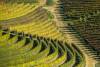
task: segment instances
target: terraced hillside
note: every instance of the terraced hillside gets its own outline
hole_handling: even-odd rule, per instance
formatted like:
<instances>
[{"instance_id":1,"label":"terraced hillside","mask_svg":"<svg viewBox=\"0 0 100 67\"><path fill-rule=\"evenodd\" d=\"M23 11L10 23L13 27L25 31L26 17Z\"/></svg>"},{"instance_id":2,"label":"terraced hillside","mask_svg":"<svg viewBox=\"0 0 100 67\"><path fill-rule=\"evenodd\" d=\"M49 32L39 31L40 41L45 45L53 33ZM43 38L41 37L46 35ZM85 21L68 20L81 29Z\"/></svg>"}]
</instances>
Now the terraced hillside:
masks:
<instances>
[{"instance_id":1,"label":"terraced hillside","mask_svg":"<svg viewBox=\"0 0 100 67\"><path fill-rule=\"evenodd\" d=\"M27 14L32 11L39 6L36 6L40 4L36 2L32 2L35 4L31 4L27 3L25 4L24 2L20 3L18 3L15 1L15 3L11 2L15 0L9 0L11 1L7 1L10 3L6 3L6 0L5 2L1 2L0 5L0 16L3 16L1 17L0 18L0 20L6 20L18 17L22 16L26 14ZM19 1L20 1L21 0L19 0Z\"/></svg>"},{"instance_id":2,"label":"terraced hillside","mask_svg":"<svg viewBox=\"0 0 100 67\"><path fill-rule=\"evenodd\" d=\"M21 16L19 15L17 15L21 17L12 18L12 19L1 20L0 23L1 21L1 26L5 28L6 26L6 28L10 28L10 30L15 30L19 32L23 32L29 34L41 36L48 37L55 39L63 40L65 38L63 38L61 33L59 33L59 30L58 32L56 25L55 27L54 21L51 21L53 17L53 16L49 11L45 9L41 6L37 6L37 8L27 9L30 7L26 8L23 8L29 11L28 12L27 14L24 13L27 12L27 11L24 12L22 11L25 15ZM28 3L28 4L32 5L33 4ZM14 14L9 14L12 15ZM27 5L26 3L25 5Z\"/></svg>"},{"instance_id":3,"label":"terraced hillside","mask_svg":"<svg viewBox=\"0 0 100 67\"><path fill-rule=\"evenodd\" d=\"M94 1L92 0L91 1L91 2L84 0L86 1L76 0L77 1L71 0L58 0L57 4L56 4L56 0L0 0L0 48L0 67L93 67L100 59L100 53L99 49L100 49L99 43L100 39L99 36L99 32L97 33L95 32L99 31L100 12L99 11L99 0ZM57 13L55 13L57 11L58 12L59 16L55 17ZM53 7L56 5L57 5L57 8ZM54 12L51 10L54 10L55 12ZM55 10L53 9L57 9L56 11ZM89 26L92 25L94 26ZM47 3L48 1L48 5ZM91 57L92 55L92 59Z\"/></svg>"},{"instance_id":4,"label":"terraced hillside","mask_svg":"<svg viewBox=\"0 0 100 67\"><path fill-rule=\"evenodd\" d=\"M0 48L1 46L0 51L0 66L11 67L29 67L33 66L40 67L50 67L48 66L52 67L59 66L64 67L68 66L73 67L71 66L80 67L84 67L85 65L85 58L81 51L76 47L73 45L71 46L69 45L65 42L48 38L40 37L35 35L33 36L21 33L18 33L14 31L4 30L1 29L0 32L0 45L1 43Z\"/></svg>"},{"instance_id":5,"label":"terraced hillside","mask_svg":"<svg viewBox=\"0 0 100 67\"><path fill-rule=\"evenodd\" d=\"M59 5L58 9L61 17L62 17L61 21L62 20L66 26L62 28L62 31L68 34L69 33L76 38L78 38L79 41L80 39L79 43L76 39L76 44L78 44L85 48L84 50L85 50L90 53L92 53L89 55L94 55L92 56L96 58L94 59L100 60L100 25L99 20L100 22L99 18L100 20L100 1L98 0L90 0L92 1L87 0L83 1L85 0L61 0L59 1ZM75 40L74 41L75 43Z\"/></svg>"}]
</instances>

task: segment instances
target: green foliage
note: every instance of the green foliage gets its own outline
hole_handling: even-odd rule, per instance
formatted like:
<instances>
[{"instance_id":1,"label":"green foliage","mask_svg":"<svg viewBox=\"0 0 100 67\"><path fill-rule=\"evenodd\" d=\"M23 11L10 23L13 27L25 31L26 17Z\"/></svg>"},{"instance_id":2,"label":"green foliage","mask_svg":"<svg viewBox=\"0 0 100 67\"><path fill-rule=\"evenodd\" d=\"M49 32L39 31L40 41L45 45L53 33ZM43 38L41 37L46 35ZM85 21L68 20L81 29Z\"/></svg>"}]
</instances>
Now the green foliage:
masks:
<instances>
[{"instance_id":1,"label":"green foliage","mask_svg":"<svg viewBox=\"0 0 100 67\"><path fill-rule=\"evenodd\" d=\"M49 6L54 4L54 1L52 0L46 0L46 5L48 5Z\"/></svg>"},{"instance_id":2,"label":"green foliage","mask_svg":"<svg viewBox=\"0 0 100 67\"><path fill-rule=\"evenodd\" d=\"M53 18L54 20L54 15L49 11L47 11L48 15L48 18L52 20Z\"/></svg>"},{"instance_id":3,"label":"green foliage","mask_svg":"<svg viewBox=\"0 0 100 67\"><path fill-rule=\"evenodd\" d=\"M0 48L1 46L0 53L0 66L8 67L6 66L20 67L24 66L25 67L35 66L35 65L39 66L52 67L52 65L60 66L63 67L68 65L69 66L73 66L75 63L75 66L82 65L81 67L84 67L85 61L84 55L82 54L80 50L77 50L77 47L74 47L70 45L70 46L65 42L51 39L42 37L36 36L33 37L33 36L26 34L28 35L21 33L14 33L8 30L3 30L0 29L1 32L2 30L1 34L2 39L4 38L5 40L5 36L8 38L4 41L0 41ZM78 61L74 59L77 58L79 57ZM76 56L77 53L80 56ZM68 60L67 62L68 58L70 58L69 61ZM3 34L4 33L6 34Z\"/></svg>"}]
</instances>

